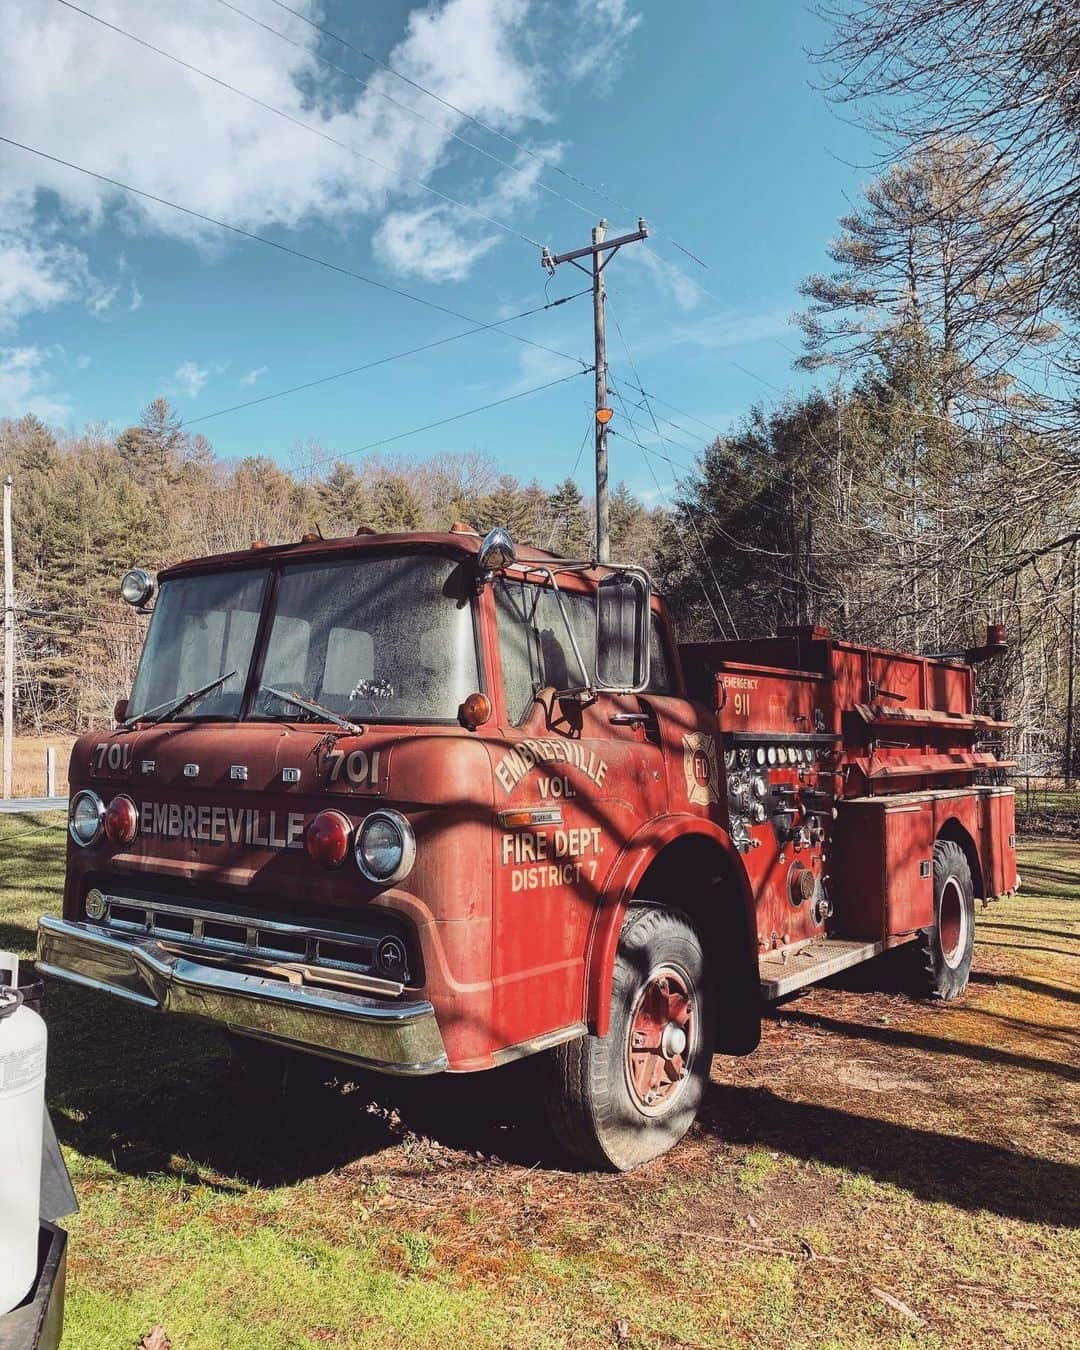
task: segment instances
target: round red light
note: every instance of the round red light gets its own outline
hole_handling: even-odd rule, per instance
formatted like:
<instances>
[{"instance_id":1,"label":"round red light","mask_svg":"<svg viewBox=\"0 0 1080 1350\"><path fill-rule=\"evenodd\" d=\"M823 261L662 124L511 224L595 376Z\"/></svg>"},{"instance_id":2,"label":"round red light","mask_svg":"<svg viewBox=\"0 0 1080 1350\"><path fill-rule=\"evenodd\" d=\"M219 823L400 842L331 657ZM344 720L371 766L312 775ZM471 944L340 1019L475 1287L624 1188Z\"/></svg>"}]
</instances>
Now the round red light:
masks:
<instances>
[{"instance_id":1,"label":"round red light","mask_svg":"<svg viewBox=\"0 0 1080 1350\"><path fill-rule=\"evenodd\" d=\"M352 830L350 822L339 811L327 810L317 814L308 827L305 837L305 846L310 857L323 866L333 868L341 865L348 853Z\"/></svg>"},{"instance_id":2,"label":"round red light","mask_svg":"<svg viewBox=\"0 0 1080 1350\"><path fill-rule=\"evenodd\" d=\"M131 843L138 833L139 822L138 809L130 797L120 795L113 798L106 809L104 817L104 828L107 839L113 844L124 845Z\"/></svg>"}]
</instances>

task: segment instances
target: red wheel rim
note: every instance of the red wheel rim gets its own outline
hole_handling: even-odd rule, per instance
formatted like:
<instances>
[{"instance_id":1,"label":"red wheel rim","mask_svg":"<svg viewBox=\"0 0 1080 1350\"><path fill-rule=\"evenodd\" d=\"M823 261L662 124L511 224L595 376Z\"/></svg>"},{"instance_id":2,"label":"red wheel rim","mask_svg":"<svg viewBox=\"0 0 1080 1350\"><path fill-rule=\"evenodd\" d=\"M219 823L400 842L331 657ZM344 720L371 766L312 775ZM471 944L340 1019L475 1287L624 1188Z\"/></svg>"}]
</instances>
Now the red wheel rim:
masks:
<instances>
[{"instance_id":1,"label":"red wheel rim","mask_svg":"<svg viewBox=\"0 0 1080 1350\"><path fill-rule=\"evenodd\" d=\"M639 995L629 1023L626 1062L627 1081L636 1105L644 1114L661 1115L668 1110L688 1076L690 1064L696 1050L696 1031L692 982L686 974L672 967L663 967L652 974Z\"/></svg>"},{"instance_id":2,"label":"red wheel rim","mask_svg":"<svg viewBox=\"0 0 1080 1350\"><path fill-rule=\"evenodd\" d=\"M956 880L951 877L944 883L939 909L938 935L944 961L951 968L955 968L962 957L967 938L967 919L963 893Z\"/></svg>"}]
</instances>

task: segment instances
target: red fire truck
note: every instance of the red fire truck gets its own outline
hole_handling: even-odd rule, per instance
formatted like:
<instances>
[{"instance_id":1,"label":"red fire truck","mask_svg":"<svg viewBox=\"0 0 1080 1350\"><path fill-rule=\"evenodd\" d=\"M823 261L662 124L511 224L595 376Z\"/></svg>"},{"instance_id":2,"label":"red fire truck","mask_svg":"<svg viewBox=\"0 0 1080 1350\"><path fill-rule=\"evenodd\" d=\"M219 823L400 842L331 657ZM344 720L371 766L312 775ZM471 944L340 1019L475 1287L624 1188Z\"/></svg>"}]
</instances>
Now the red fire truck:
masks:
<instances>
[{"instance_id":1,"label":"red fire truck","mask_svg":"<svg viewBox=\"0 0 1080 1350\"><path fill-rule=\"evenodd\" d=\"M210 1019L233 1033L397 1075L482 1071L542 1051L552 1126L565 1147L588 1164L628 1169L671 1147L694 1121L715 1051L746 1053L758 1043L761 1003L907 944L913 991L944 999L964 992L972 957L975 904L1017 888L1012 797L992 745L1005 724L974 713L974 663L1003 649L1002 631L992 629L985 649L933 658L858 647L811 626L759 640L676 645L668 616L640 569L568 561L457 525L446 534L359 535L241 551L123 578L124 599L153 615L130 699L118 705L114 730L82 736L71 753L68 863L62 918L41 918L38 969L145 1007Z\"/></svg>"}]
</instances>

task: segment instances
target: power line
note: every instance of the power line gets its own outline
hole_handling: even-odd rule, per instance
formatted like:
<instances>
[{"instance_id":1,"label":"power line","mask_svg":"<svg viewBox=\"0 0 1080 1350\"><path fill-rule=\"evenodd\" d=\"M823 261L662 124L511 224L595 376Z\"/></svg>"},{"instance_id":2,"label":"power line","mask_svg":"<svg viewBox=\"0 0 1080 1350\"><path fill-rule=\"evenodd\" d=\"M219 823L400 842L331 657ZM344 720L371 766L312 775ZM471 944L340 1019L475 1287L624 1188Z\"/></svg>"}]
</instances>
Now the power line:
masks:
<instances>
[{"instance_id":1,"label":"power line","mask_svg":"<svg viewBox=\"0 0 1080 1350\"><path fill-rule=\"evenodd\" d=\"M347 267L198 211L1 134L0 142L147 200L170 208L190 217L339 274L446 315L477 325L479 321L470 315L360 273ZM581 365L583 371L592 370L591 366L582 359L510 331L499 328L494 329L512 340Z\"/></svg>"},{"instance_id":2,"label":"power line","mask_svg":"<svg viewBox=\"0 0 1080 1350\"><path fill-rule=\"evenodd\" d=\"M80 14L197 75L341 149L362 161L413 184L444 201L523 241L533 247L543 248L543 244L520 230L432 186L423 179L375 159L353 146L232 84L75 4L70 0L56 0L59 4Z\"/></svg>"},{"instance_id":3,"label":"power line","mask_svg":"<svg viewBox=\"0 0 1080 1350\"><path fill-rule=\"evenodd\" d=\"M722 638L726 639L727 635L718 613L702 577L693 560L682 534L677 532L677 537L689 564L692 573L697 580L712 616L715 625ZM635 434L628 435L616 430L613 434L632 441L642 450L643 458L662 501L674 515L670 502L657 477L645 446ZM626 412L625 403L617 385L613 390L622 407L628 424L632 424L631 420ZM686 508L688 516L690 510Z\"/></svg>"},{"instance_id":4,"label":"power line","mask_svg":"<svg viewBox=\"0 0 1080 1350\"><path fill-rule=\"evenodd\" d=\"M317 462L313 467L319 467L323 464L365 453L413 435L432 430L560 385L591 372L591 366L582 371L550 381L430 423L384 438L368 443L353 450L330 456Z\"/></svg>"},{"instance_id":5,"label":"power line","mask_svg":"<svg viewBox=\"0 0 1080 1350\"><path fill-rule=\"evenodd\" d=\"M681 416L695 422L721 439L725 439L727 435L709 424L655 395L647 392L638 385L634 385L627 381L627 383L645 398L650 398L663 406L667 407Z\"/></svg>"},{"instance_id":6,"label":"power line","mask_svg":"<svg viewBox=\"0 0 1080 1350\"><path fill-rule=\"evenodd\" d=\"M734 635L738 640L739 634L724 593L717 578L707 551L691 512L687 509L686 513L696 538L708 571L719 596ZM633 355L615 312L611 310L612 316L635 378L640 386L640 378ZM655 433L662 442L667 440L660 431L647 396L643 395L647 409L652 420Z\"/></svg>"},{"instance_id":7,"label":"power line","mask_svg":"<svg viewBox=\"0 0 1080 1350\"><path fill-rule=\"evenodd\" d=\"M590 419L569 475L570 480L574 480L581 459L588 441L593 434L593 419L590 415ZM553 513L551 529L548 537L547 550L552 551L559 522L559 517Z\"/></svg>"},{"instance_id":8,"label":"power line","mask_svg":"<svg viewBox=\"0 0 1080 1350\"><path fill-rule=\"evenodd\" d=\"M452 343L481 332L488 331L559 306L588 293L581 291L501 320L477 326L419 346L385 356L354 367L251 399L183 421L180 426L187 427L227 414L310 389Z\"/></svg>"},{"instance_id":9,"label":"power line","mask_svg":"<svg viewBox=\"0 0 1080 1350\"><path fill-rule=\"evenodd\" d=\"M552 162L542 154L471 114L394 67L280 0L270 0L280 9L300 20L319 33L360 56L420 92L426 95L487 133L514 147L518 152L531 158L587 191L636 218L643 214L633 210L603 187L595 187L571 172ZM661 234L667 241L705 269L708 265L689 249L666 234Z\"/></svg>"},{"instance_id":10,"label":"power line","mask_svg":"<svg viewBox=\"0 0 1080 1350\"><path fill-rule=\"evenodd\" d=\"M225 8L325 66L390 104L511 172L518 175L526 175L527 171L463 136L451 127L427 117L417 109L397 99L350 71L233 4L228 0L218 0ZM537 187L591 217L595 214L593 209L561 192L538 178L534 180ZM542 156L536 156L546 163Z\"/></svg>"}]
</instances>

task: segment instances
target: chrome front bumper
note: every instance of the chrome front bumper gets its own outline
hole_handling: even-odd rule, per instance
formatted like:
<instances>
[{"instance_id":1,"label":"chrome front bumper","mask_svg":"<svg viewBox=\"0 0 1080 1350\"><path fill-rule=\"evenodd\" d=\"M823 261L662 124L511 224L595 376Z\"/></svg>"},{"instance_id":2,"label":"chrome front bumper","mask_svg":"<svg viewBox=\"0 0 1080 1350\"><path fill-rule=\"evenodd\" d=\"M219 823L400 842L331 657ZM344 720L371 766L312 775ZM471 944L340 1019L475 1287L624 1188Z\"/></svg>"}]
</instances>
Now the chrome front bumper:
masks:
<instances>
[{"instance_id":1,"label":"chrome front bumper","mask_svg":"<svg viewBox=\"0 0 1080 1350\"><path fill-rule=\"evenodd\" d=\"M432 1005L425 1001L403 1003L329 989L300 985L201 962L172 951L154 939L121 939L89 925L44 916L39 920L37 968L41 973L113 995L144 1007L194 1016L223 1025L227 1029L393 1074L418 1075L444 1071L449 1064Z\"/></svg>"}]
</instances>

